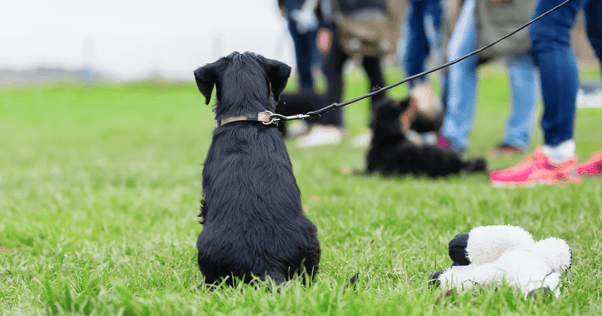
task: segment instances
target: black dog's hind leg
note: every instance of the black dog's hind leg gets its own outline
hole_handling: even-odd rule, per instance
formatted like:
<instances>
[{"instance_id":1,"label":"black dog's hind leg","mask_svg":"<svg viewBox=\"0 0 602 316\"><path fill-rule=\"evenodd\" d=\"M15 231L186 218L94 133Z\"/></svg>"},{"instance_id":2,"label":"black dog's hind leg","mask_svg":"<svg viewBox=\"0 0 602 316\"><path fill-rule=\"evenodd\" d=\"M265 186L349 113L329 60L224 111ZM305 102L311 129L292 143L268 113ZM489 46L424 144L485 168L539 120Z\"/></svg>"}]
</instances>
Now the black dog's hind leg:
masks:
<instances>
[{"instance_id":1,"label":"black dog's hind leg","mask_svg":"<svg viewBox=\"0 0 602 316\"><path fill-rule=\"evenodd\" d=\"M286 283L284 274L277 272L266 272L266 273L260 276L259 278L260 282L255 282L255 280L250 283L251 284L255 284L256 287L261 286L265 286L267 278L269 277L271 282L269 283L275 285L276 291L276 293L280 294L280 290Z\"/></svg>"},{"instance_id":2,"label":"black dog's hind leg","mask_svg":"<svg viewBox=\"0 0 602 316\"><path fill-rule=\"evenodd\" d=\"M476 158L474 159L470 159L466 161L465 161L464 165L462 169L463 172L468 173L486 172L487 168L487 163L485 159L483 158Z\"/></svg>"}]
</instances>

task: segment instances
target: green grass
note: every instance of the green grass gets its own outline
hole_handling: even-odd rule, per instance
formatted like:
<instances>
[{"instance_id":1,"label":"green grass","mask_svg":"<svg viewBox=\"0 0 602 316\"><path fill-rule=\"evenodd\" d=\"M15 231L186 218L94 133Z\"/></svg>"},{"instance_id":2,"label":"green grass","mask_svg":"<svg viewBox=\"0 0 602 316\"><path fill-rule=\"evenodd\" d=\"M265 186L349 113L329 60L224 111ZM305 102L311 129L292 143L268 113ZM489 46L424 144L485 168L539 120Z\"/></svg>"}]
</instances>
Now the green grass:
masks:
<instances>
[{"instance_id":1,"label":"green grass","mask_svg":"<svg viewBox=\"0 0 602 316\"><path fill-rule=\"evenodd\" d=\"M319 229L322 253L320 274L313 285L307 288L294 281L279 293L243 285L211 291L201 286L202 277L197 268L195 242L201 228L197 216L200 204L202 163L211 139L213 115L194 85L121 84L99 86L90 90L75 85L0 90L0 313L5 315L58 314L188 315L197 314L394 315L551 314L599 315L602 311L602 255L602 179L584 179L582 185L546 186L524 189L496 189L490 186L485 175L453 177L437 181L419 178L390 179L342 175L341 168L362 168L366 149L351 148L348 140L340 146L302 150L287 142L307 214ZM450 266L446 243L458 233L469 231L475 225L510 224L522 226L538 239L554 236L566 239L573 250L574 262L559 299L523 299L509 288L452 294L435 304L442 291L428 288L426 281L430 272ZM495 66L482 69L477 114L468 155L482 154L500 141L509 109L508 81L504 71ZM602 109L578 110L575 134L580 161L602 147ZM367 124L367 101L347 107L346 118L351 136ZM348 74L345 100L366 92L367 88L363 74ZM521 159L517 157L489 160L492 168L510 167ZM355 290L344 288L349 278L357 272L361 274ZM541 144L541 133L536 125L533 146ZM401 79L400 73L388 72L390 81ZM390 95L403 96L406 88L399 87ZM594 78L600 74L590 70L582 76Z\"/></svg>"}]
</instances>

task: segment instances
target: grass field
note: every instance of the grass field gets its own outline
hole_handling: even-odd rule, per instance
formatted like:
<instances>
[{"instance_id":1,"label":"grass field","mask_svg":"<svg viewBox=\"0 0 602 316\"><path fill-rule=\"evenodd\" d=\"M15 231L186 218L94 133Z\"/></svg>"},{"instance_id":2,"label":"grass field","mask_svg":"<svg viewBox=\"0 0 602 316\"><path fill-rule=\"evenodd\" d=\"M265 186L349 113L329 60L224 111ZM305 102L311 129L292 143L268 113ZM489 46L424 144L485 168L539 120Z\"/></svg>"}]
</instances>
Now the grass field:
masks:
<instances>
[{"instance_id":1,"label":"grass field","mask_svg":"<svg viewBox=\"0 0 602 316\"><path fill-rule=\"evenodd\" d=\"M363 168L365 149L350 147L350 141L335 147L301 150L287 142L307 214L319 229L322 252L320 275L311 287L305 288L298 282L291 282L280 294L247 286L209 291L200 285L203 280L196 264L195 240L202 228L197 217L200 205L202 163L211 140L214 116L193 84L144 84L105 85L90 89L72 85L0 90L0 314L173 315L212 314L245 315L253 314L336 315L511 315L602 315L602 179L584 179L581 185L508 189L496 189L489 185L486 175L454 177L437 181L410 177L399 179L342 175L342 168ZM431 272L450 266L446 243L458 233L469 231L474 226L496 224L520 225L539 239L554 236L567 240L573 251L574 262L559 299L542 298L525 300L510 288L453 294L435 304L442 291L428 288L426 280ZM478 110L468 155L483 154L500 141L509 110L508 85L504 71L496 66L481 69ZM602 147L602 109L577 110L576 139L580 161ZM349 135L353 135L367 124L367 101L346 108ZM357 72L349 74L345 100L367 92L366 78ZM513 166L522 157L490 159L492 169ZM360 275L356 289L344 289L349 278L358 271ZM541 131L536 125L532 146L541 144ZM599 72L584 72L583 78L599 78ZM402 78L396 71L389 72L390 82ZM397 97L405 94L403 86L390 93Z\"/></svg>"}]
</instances>

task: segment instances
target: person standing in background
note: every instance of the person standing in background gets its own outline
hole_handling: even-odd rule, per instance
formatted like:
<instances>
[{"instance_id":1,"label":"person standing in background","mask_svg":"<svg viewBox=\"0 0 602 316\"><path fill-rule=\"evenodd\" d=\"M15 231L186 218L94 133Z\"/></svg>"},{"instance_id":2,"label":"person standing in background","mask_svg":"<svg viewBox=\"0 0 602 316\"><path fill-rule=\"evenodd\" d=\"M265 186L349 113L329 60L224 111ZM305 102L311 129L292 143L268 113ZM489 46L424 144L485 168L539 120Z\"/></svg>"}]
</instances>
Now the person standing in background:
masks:
<instances>
[{"instance_id":1,"label":"person standing in background","mask_svg":"<svg viewBox=\"0 0 602 316\"><path fill-rule=\"evenodd\" d=\"M477 67L492 58L503 57L510 76L512 101L512 111L506 126L506 133L501 143L488 155L493 156L512 154L521 154L528 149L535 118L535 113L538 97L536 72L528 32L524 30L478 55L470 57L449 67L449 82L447 92L447 107L439 143L440 147L447 147L459 153L464 152L469 142L469 136L473 123L476 104ZM447 60L454 60L492 42L528 22L537 0L465 0L447 50Z\"/></svg>"},{"instance_id":2,"label":"person standing in background","mask_svg":"<svg viewBox=\"0 0 602 316\"><path fill-rule=\"evenodd\" d=\"M598 49L596 53L602 66L602 57L599 52L601 33L602 6L599 0L572 0L529 27L529 32L540 73L544 109L541 124L544 134L544 145L535 149L533 153L516 166L503 170L492 172L489 177L492 184L498 186L520 186L537 184L579 183L582 175L602 175L602 156L600 152L595 153L585 166L577 166L576 145L573 138L577 91L579 86L579 71L574 53L570 43L570 31L574 24L577 12L585 6L586 12L588 35L592 44ZM533 16L539 16L563 2L562 0L539 0ZM593 166L588 170L587 165Z\"/></svg>"},{"instance_id":3,"label":"person standing in background","mask_svg":"<svg viewBox=\"0 0 602 316\"><path fill-rule=\"evenodd\" d=\"M337 102L341 102L344 84L343 75L343 68L348 59L359 58L370 82L369 90L377 86L382 88L386 83L380 62L382 58L395 49L394 44L397 40L399 18L396 14L400 4L394 0L320 0L319 5L320 20L322 28L318 39L320 50L324 55L322 62L321 69L327 81L327 89L324 95L320 97L324 106ZM296 144L300 147L308 147L339 144L343 140L344 130L343 109L339 108L324 114L318 118L307 135L299 137ZM371 104L385 97L384 92L371 97Z\"/></svg>"},{"instance_id":4,"label":"person standing in background","mask_svg":"<svg viewBox=\"0 0 602 316\"><path fill-rule=\"evenodd\" d=\"M312 74L312 66L316 64L319 59L316 46L316 37L319 24L315 12L318 0L278 0L278 5L281 11L286 18L288 23L288 28L294 43L297 70L299 77L299 90L314 90L314 84Z\"/></svg>"}]
</instances>

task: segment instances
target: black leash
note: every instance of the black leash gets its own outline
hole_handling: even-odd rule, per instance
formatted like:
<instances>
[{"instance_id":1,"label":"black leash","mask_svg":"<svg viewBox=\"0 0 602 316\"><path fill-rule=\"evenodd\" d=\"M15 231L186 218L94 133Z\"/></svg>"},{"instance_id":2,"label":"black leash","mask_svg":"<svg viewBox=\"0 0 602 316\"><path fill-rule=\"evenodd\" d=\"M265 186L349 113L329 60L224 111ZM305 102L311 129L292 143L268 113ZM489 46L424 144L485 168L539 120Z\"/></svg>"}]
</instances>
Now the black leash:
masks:
<instances>
[{"instance_id":1,"label":"black leash","mask_svg":"<svg viewBox=\"0 0 602 316\"><path fill-rule=\"evenodd\" d=\"M303 114L299 114L291 116L286 116L275 113L271 115L273 122L295 120L320 116L327 112L359 101L400 85L409 81L415 79L450 66L485 50L513 35L535 22L561 7L572 0L567 0L528 22L516 30L487 45L464 56L439 66L433 69L408 77L407 78L383 88L375 87L372 92L342 103L334 103L320 109Z\"/></svg>"}]
</instances>

